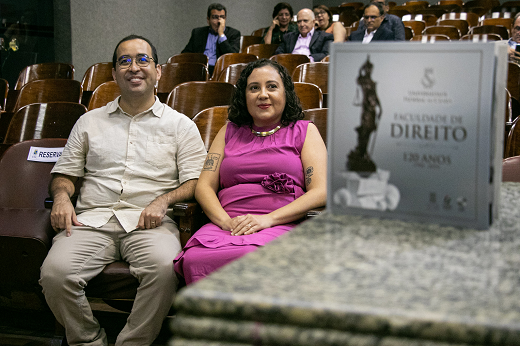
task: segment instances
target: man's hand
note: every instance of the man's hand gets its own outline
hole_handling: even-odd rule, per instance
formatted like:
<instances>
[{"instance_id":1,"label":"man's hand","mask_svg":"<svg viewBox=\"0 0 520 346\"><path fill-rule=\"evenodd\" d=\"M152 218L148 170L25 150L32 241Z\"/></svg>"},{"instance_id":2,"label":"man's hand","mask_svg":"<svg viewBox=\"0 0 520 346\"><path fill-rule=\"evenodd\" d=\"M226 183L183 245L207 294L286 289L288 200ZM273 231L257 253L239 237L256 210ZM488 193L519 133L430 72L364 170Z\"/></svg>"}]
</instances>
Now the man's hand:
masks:
<instances>
[{"instance_id":1,"label":"man's hand","mask_svg":"<svg viewBox=\"0 0 520 346\"><path fill-rule=\"evenodd\" d=\"M512 61L519 62L520 60L520 53L516 51L513 48L509 47L508 48L509 59Z\"/></svg>"},{"instance_id":2,"label":"man's hand","mask_svg":"<svg viewBox=\"0 0 520 346\"><path fill-rule=\"evenodd\" d=\"M67 237L71 235L71 225L79 226L83 225L78 222L75 212L74 208L68 196L65 197L55 198L53 204L51 215L51 224L54 230L58 232L62 230L66 230Z\"/></svg>"},{"instance_id":3,"label":"man's hand","mask_svg":"<svg viewBox=\"0 0 520 346\"><path fill-rule=\"evenodd\" d=\"M162 225L162 220L166 214L168 204L164 202L160 199L156 199L145 208L142 212L140 216L137 228L142 229L151 229Z\"/></svg>"},{"instance_id":4,"label":"man's hand","mask_svg":"<svg viewBox=\"0 0 520 346\"><path fill-rule=\"evenodd\" d=\"M225 18L219 18L219 22L218 33L219 36L223 36L225 28L226 20Z\"/></svg>"}]
</instances>

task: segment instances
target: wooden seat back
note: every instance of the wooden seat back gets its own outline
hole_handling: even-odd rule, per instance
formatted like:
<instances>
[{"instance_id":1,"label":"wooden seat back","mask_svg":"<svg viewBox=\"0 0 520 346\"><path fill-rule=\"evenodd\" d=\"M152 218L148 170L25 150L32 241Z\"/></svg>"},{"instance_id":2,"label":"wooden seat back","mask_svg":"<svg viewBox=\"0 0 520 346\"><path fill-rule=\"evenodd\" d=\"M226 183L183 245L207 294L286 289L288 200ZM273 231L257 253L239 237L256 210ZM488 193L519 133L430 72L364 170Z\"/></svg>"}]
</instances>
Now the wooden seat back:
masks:
<instances>
[{"instance_id":1,"label":"wooden seat back","mask_svg":"<svg viewBox=\"0 0 520 346\"><path fill-rule=\"evenodd\" d=\"M113 79L112 71L113 67L112 62L104 62L100 63L97 63L89 67L85 73L82 80L81 84L84 92L87 91L93 91L100 85L105 82L114 80Z\"/></svg>"},{"instance_id":2,"label":"wooden seat back","mask_svg":"<svg viewBox=\"0 0 520 346\"><path fill-rule=\"evenodd\" d=\"M181 53L170 57L167 61L167 63L173 63L192 62L196 62L204 64L207 66L208 64L208 59L206 55L202 53Z\"/></svg>"},{"instance_id":3,"label":"wooden seat back","mask_svg":"<svg viewBox=\"0 0 520 346\"><path fill-rule=\"evenodd\" d=\"M310 60L306 55L298 54L279 54L271 57L270 60L276 61L287 69L290 76L291 75L292 76L296 67L299 65L310 62Z\"/></svg>"},{"instance_id":4,"label":"wooden seat back","mask_svg":"<svg viewBox=\"0 0 520 346\"><path fill-rule=\"evenodd\" d=\"M80 82L72 79L44 79L42 80L35 80L26 84L20 89L17 101L14 108L14 112L26 105L33 103L44 103L56 101L74 102L79 103L81 99L82 89Z\"/></svg>"},{"instance_id":5,"label":"wooden seat back","mask_svg":"<svg viewBox=\"0 0 520 346\"><path fill-rule=\"evenodd\" d=\"M304 120L309 120L313 122L316 126L326 146L327 144L327 118L328 108L316 108L304 110Z\"/></svg>"},{"instance_id":6,"label":"wooden seat back","mask_svg":"<svg viewBox=\"0 0 520 346\"><path fill-rule=\"evenodd\" d=\"M434 43L438 41L451 41L449 37L446 35L432 34L428 34L430 35L418 35L414 36L411 40L412 42L429 43Z\"/></svg>"},{"instance_id":7,"label":"wooden seat back","mask_svg":"<svg viewBox=\"0 0 520 346\"><path fill-rule=\"evenodd\" d=\"M222 127L227 123L228 119L228 110L229 106L215 106L213 107L207 108L199 112L192 120L194 121L198 128L207 151L209 150L214 139L217 134Z\"/></svg>"},{"instance_id":8,"label":"wooden seat back","mask_svg":"<svg viewBox=\"0 0 520 346\"><path fill-rule=\"evenodd\" d=\"M157 85L157 95L162 103L166 102L168 96L175 86L185 82L194 81L207 81L209 75L207 66L201 63L187 62L183 62L181 63L167 63L161 65L162 73Z\"/></svg>"},{"instance_id":9,"label":"wooden seat back","mask_svg":"<svg viewBox=\"0 0 520 346\"><path fill-rule=\"evenodd\" d=\"M253 35L249 36L241 36L240 43L240 53L246 53L248 47L254 44L259 44L261 43L263 38L260 36L256 36Z\"/></svg>"},{"instance_id":10,"label":"wooden seat back","mask_svg":"<svg viewBox=\"0 0 520 346\"><path fill-rule=\"evenodd\" d=\"M192 118L199 112L204 109L215 106L225 105L229 105L232 96L234 92L234 85L229 83L214 81L205 81L203 82L188 82L177 85L172 91L168 97L167 104L174 109L190 118Z\"/></svg>"},{"instance_id":11,"label":"wooden seat back","mask_svg":"<svg viewBox=\"0 0 520 346\"><path fill-rule=\"evenodd\" d=\"M235 85L239 78L242 71L247 67L248 63L240 63L236 64L232 64L230 65L221 73L218 81L222 82L226 82Z\"/></svg>"},{"instance_id":12,"label":"wooden seat back","mask_svg":"<svg viewBox=\"0 0 520 346\"><path fill-rule=\"evenodd\" d=\"M217 81L220 75L228 66L232 64L243 63L248 63L254 61L258 59L256 55L245 53L228 53L222 55L217 59L213 73L212 77L209 79L212 80Z\"/></svg>"},{"instance_id":13,"label":"wooden seat back","mask_svg":"<svg viewBox=\"0 0 520 346\"><path fill-rule=\"evenodd\" d=\"M96 88L93 93L89 103L88 109L89 111L106 105L107 103L112 101L120 95L120 89L115 81L109 81L104 83L103 83Z\"/></svg>"},{"instance_id":14,"label":"wooden seat back","mask_svg":"<svg viewBox=\"0 0 520 346\"><path fill-rule=\"evenodd\" d=\"M254 44L247 47L246 51L248 54L252 54L257 56L259 60L263 58L268 59L275 54L275 52L279 45L280 44Z\"/></svg>"},{"instance_id":15,"label":"wooden seat back","mask_svg":"<svg viewBox=\"0 0 520 346\"><path fill-rule=\"evenodd\" d=\"M302 82L311 83L316 85L320 88L323 93L328 93L328 75L329 63L325 62L315 62L313 63L308 63L302 64L297 66L294 71L292 76L294 82Z\"/></svg>"},{"instance_id":16,"label":"wooden seat back","mask_svg":"<svg viewBox=\"0 0 520 346\"><path fill-rule=\"evenodd\" d=\"M482 42L499 41L503 39L497 34L466 34L468 35L464 35L461 39L461 41Z\"/></svg>"},{"instance_id":17,"label":"wooden seat back","mask_svg":"<svg viewBox=\"0 0 520 346\"><path fill-rule=\"evenodd\" d=\"M451 40L459 40L461 36L461 34L458 28L454 26L448 25L438 25L436 26L431 26L427 27L423 30L422 35L429 35L433 34L438 35L444 35L448 36Z\"/></svg>"},{"instance_id":18,"label":"wooden seat back","mask_svg":"<svg viewBox=\"0 0 520 346\"><path fill-rule=\"evenodd\" d=\"M48 103L35 103L27 105L19 109L14 115L11 120L4 142L9 144L21 142L26 140L46 138L63 138L67 139L74 125L81 115L87 111L86 107L82 104L69 102L50 102Z\"/></svg>"},{"instance_id":19,"label":"wooden seat back","mask_svg":"<svg viewBox=\"0 0 520 346\"><path fill-rule=\"evenodd\" d=\"M469 30L469 24L466 20L460 19L446 19L444 20L440 19L437 21L437 25L442 26L452 26L456 27L459 31L460 35L459 39L463 36L467 34Z\"/></svg>"},{"instance_id":20,"label":"wooden seat back","mask_svg":"<svg viewBox=\"0 0 520 346\"><path fill-rule=\"evenodd\" d=\"M503 40L508 40L509 38L509 33L507 28L502 26L490 25L483 25L479 26L475 26L470 29L469 33L472 34L497 34L501 36Z\"/></svg>"},{"instance_id":21,"label":"wooden seat back","mask_svg":"<svg viewBox=\"0 0 520 346\"><path fill-rule=\"evenodd\" d=\"M74 68L71 64L61 63L54 63L43 63L30 65L24 68L20 73L17 81L15 86L15 90L19 90L25 85L30 82L35 80L50 79L74 79Z\"/></svg>"},{"instance_id":22,"label":"wooden seat back","mask_svg":"<svg viewBox=\"0 0 520 346\"><path fill-rule=\"evenodd\" d=\"M322 108L323 102L323 94L320 88L316 85L311 83L299 82L294 82L294 89L296 94L300 100L303 109Z\"/></svg>"}]
</instances>

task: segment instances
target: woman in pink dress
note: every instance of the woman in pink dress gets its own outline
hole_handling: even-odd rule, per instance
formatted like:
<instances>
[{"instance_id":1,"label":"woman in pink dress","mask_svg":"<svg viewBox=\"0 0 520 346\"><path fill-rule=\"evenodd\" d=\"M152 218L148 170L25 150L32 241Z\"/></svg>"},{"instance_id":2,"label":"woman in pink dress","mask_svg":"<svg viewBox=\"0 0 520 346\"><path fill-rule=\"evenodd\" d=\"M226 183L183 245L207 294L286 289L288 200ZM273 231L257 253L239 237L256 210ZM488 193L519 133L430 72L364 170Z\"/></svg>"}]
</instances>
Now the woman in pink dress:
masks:
<instances>
[{"instance_id":1,"label":"woman in pink dress","mask_svg":"<svg viewBox=\"0 0 520 346\"><path fill-rule=\"evenodd\" d=\"M239 77L228 115L230 121L217 134L210 149L196 188L195 197L211 221L197 231L174 261L176 272L184 277L188 285L196 281L222 266L250 252L289 231L305 216L308 210L325 205L326 197L326 165L327 154L325 145L315 125L303 120L302 108L296 95L291 77L284 67L270 60L262 59L249 64Z\"/></svg>"}]
</instances>

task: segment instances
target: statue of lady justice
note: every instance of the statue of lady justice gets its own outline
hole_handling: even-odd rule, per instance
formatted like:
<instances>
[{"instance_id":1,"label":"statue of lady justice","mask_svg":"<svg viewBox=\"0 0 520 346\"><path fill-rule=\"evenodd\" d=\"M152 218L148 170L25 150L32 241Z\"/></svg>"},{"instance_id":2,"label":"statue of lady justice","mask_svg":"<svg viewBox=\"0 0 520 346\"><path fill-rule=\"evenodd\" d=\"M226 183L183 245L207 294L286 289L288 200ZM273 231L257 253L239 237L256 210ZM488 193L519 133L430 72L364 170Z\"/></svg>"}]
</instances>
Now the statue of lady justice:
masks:
<instances>
[{"instance_id":1,"label":"statue of lady justice","mask_svg":"<svg viewBox=\"0 0 520 346\"><path fill-rule=\"evenodd\" d=\"M376 171L376 164L371 160L370 155L372 154L375 142L375 135L371 143L370 151L367 151L371 133L376 130L382 114L382 109L376 91L376 84L371 78L373 65L367 56L366 62L361 66L357 80L358 87L356 91L356 98L353 105L362 107L361 118L361 125L355 129L358 134L358 146L347 155L347 170L350 171L371 173ZM360 87L363 93L363 97L362 102L359 102L359 91Z\"/></svg>"}]
</instances>

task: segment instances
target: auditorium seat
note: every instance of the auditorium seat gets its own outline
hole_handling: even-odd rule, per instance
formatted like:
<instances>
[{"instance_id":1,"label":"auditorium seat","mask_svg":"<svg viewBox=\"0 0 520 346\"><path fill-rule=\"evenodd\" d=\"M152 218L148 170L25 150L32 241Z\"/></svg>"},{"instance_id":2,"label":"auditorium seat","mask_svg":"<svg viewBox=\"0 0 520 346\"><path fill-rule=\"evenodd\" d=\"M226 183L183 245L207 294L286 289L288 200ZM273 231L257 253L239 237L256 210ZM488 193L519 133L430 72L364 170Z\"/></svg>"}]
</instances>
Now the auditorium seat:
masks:
<instances>
[{"instance_id":1,"label":"auditorium seat","mask_svg":"<svg viewBox=\"0 0 520 346\"><path fill-rule=\"evenodd\" d=\"M81 115L85 113L87 109L84 105L78 103L66 102L51 102L47 103L35 103L24 106L17 111L12 118L5 138L4 143L11 144L33 139L50 138L68 138L72 128Z\"/></svg>"},{"instance_id":2,"label":"auditorium seat","mask_svg":"<svg viewBox=\"0 0 520 346\"><path fill-rule=\"evenodd\" d=\"M88 68L83 77L81 84L83 89L82 98L82 105L83 103L87 108L93 92L98 86L105 82L114 80L113 79L112 71L113 67L112 62L101 62L93 65Z\"/></svg>"},{"instance_id":3,"label":"auditorium seat","mask_svg":"<svg viewBox=\"0 0 520 346\"><path fill-rule=\"evenodd\" d=\"M509 61L508 64L508 69L507 90L510 92L511 96L517 100L520 100L520 64L513 62Z\"/></svg>"},{"instance_id":4,"label":"auditorium seat","mask_svg":"<svg viewBox=\"0 0 520 346\"><path fill-rule=\"evenodd\" d=\"M454 26L448 25L438 25L436 26L431 26L427 27L423 30L422 35L433 35L431 34L440 35L444 35L448 36L451 40L458 40L461 38L461 34L458 28Z\"/></svg>"},{"instance_id":5,"label":"auditorium seat","mask_svg":"<svg viewBox=\"0 0 520 346\"><path fill-rule=\"evenodd\" d=\"M306 55L300 54L279 54L271 57L270 59L277 62L285 67L288 71L290 76L293 74L296 67L301 64L308 63L310 62L310 60Z\"/></svg>"},{"instance_id":6,"label":"auditorium seat","mask_svg":"<svg viewBox=\"0 0 520 346\"><path fill-rule=\"evenodd\" d=\"M459 13L448 13L444 14L439 18L440 20L453 19L463 19L467 21L469 25L469 27L477 26L479 22L479 17L477 14L469 12L469 13L465 12L461 12Z\"/></svg>"},{"instance_id":7,"label":"auditorium seat","mask_svg":"<svg viewBox=\"0 0 520 346\"><path fill-rule=\"evenodd\" d=\"M207 66L201 63L187 62L180 63L170 63L162 64L161 67L162 71L161 78L158 82L157 89L157 95L162 102L165 103L169 94L173 89L176 86L182 83L190 81L204 81L208 80L208 71Z\"/></svg>"},{"instance_id":8,"label":"auditorium seat","mask_svg":"<svg viewBox=\"0 0 520 346\"><path fill-rule=\"evenodd\" d=\"M317 85L310 83L298 82L294 82L294 86L295 92L299 99L300 99L301 103L303 109L322 108L323 104L323 94L321 90Z\"/></svg>"},{"instance_id":9,"label":"auditorium seat","mask_svg":"<svg viewBox=\"0 0 520 346\"><path fill-rule=\"evenodd\" d=\"M467 34L469 30L469 24L466 20L460 19L440 19L437 21L437 25L442 26L454 26L458 29L460 33L460 37L459 38ZM455 40L454 38L451 40Z\"/></svg>"},{"instance_id":10,"label":"auditorium seat","mask_svg":"<svg viewBox=\"0 0 520 346\"><path fill-rule=\"evenodd\" d=\"M262 41L262 37L256 36L241 36L240 43L240 53L246 53L247 49L250 45L256 44L260 44Z\"/></svg>"},{"instance_id":11,"label":"auditorium seat","mask_svg":"<svg viewBox=\"0 0 520 346\"><path fill-rule=\"evenodd\" d=\"M438 41L451 41L450 39L447 35L431 34L429 35L418 35L414 36L411 40L412 42L429 43L434 43Z\"/></svg>"},{"instance_id":12,"label":"auditorium seat","mask_svg":"<svg viewBox=\"0 0 520 346\"><path fill-rule=\"evenodd\" d=\"M196 62L204 64L207 66L208 64L208 59L206 55L202 53L181 53L170 57L167 61L167 63L173 63L192 62Z\"/></svg>"},{"instance_id":13,"label":"auditorium seat","mask_svg":"<svg viewBox=\"0 0 520 346\"><path fill-rule=\"evenodd\" d=\"M44 79L42 80L35 80L27 83L20 89L16 104L13 112L15 112L23 106L33 103L43 103L57 101L74 102L79 103L81 99L82 89L80 82L70 79Z\"/></svg>"},{"instance_id":14,"label":"auditorium seat","mask_svg":"<svg viewBox=\"0 0 520 346\"><path fill-rule=\"evenodd\" d=\"M403 21L404 26L406 27L410 27L415 35L421 35L423 31L426 27L426 23L422 20L411 20L409 21Z\"/></svg>"},{"instance_id":15,"label":"auditorium seat","mask_svg":"<svg viewBox=\"0 0 520 346\"><path fill-rule=\"evenodd\" d=\"M304 120L309 120L313 122L317 127L320 134L326 145L327 145L327 118L328 108L316 108L304 110Z\"/></svg>"},{"instance_id":16,"label":"auditorium seat","mask_svg":"<svg viewBox=\"0 0 520 346\"><path fill-rule=\"evenodd\" d=\"M503 39L497 34L468 34L461 37L461 41L482 42L483 42L499 41Z\"/></svg>"},{"instance_id":17,"label":"auditorium seat","mask_svg":"<svg viewBox=\"0 0 520 346\"><path fill-rule=\"evenodd\" d=\"M205 109L201 111L192 119L195 123L200 133L206 149L208 152L215 137L221 128L227 123L228 115L228 110L229 106L213 106Z\"/></svg>"},{"instance_id":18,"label":"auditorium seat","mask_svg":"<svg viewBox=\"0 0 520 346\"><path fill-rule=\"evenodd\" d=\"M260 59L264 58L268 59L272 56L273 56L275 52L279 45L280 44L254 44L247 47L247 53L255 55Z\"/></svg>"},{"instance_id":19,"label":"auditorium seat","mask_svg":"<svg viewBox=\"0 0 520 346\"><path fill-rule=\"evenodd\" d=\"M167 100L167 104L175 110L191 118L193 118L197 113L206 108L223 105L229 105L235 88L232 84L223 82L213 81L205 81L203 82L188 82L177 85L171 92Z\"/></svg>"},{"instance_id":20,"label":"auditorium seat","mask_svg":"<svg viewBox=\"0 0 520 346\"><path fill-rule=\"evenodd\" d=\"M101 84L94 91L91 97L88 108L89 111L106 105L109 102L115 100L120 94L120 89L116 82L112 80Z\"/></svg>"},{"instance_id":21,"label":"auditorium seat","mask_svg":"<svg viewBox=\"0 0 520 346\"><path fill-rule=\"evenodd\" d=\"M213 73L210 80L217 81L220 73L226 69L226 67L232 64L243 63L248 63L254 61L258 59L256 55L245 53L228 53L222 55L217 59Z\"/></svg>"},{"instance_id":22,"label":"auditorium seat","mask_svg":"<svg viewBox=\"0 0 520 346\"><path fill-rule=\"evenodd\" d=\"M235 85L239 78L241 73L246 67L249 63L239 63L237 64L232 64L228 66L227 67L220 75L218 81L222 82L226 82Z\"/></svg>"},{"instance_id":23,"label":"auditorium seat","mask_svg":"<svg viewBox=\"0 0 520 346\"><path fill-rule=\"evenodd\" d=\"M74 67L70 64L61 63L53 62L48 63L42 63L30 65L24 68L20 73L14 89L19 90L25 85L29 82L36 80L49 79L74 79Z\"/></svg>"},{"instance_id":24,"label":"auditorium seat","mask_svg":"<svg viewBox=\"0 0 520 346\"><path fill-rule=\"evenodd\" d=\"M329 63L325 62L315 62L311 63L307 63L298 65L295 69L292 76L294 82L305 82L314 84L318 86L325 95L328 91L328 87Z\"/></svg>"},{"instance_id":25,"label":"auditorium seat","mask_svg":"<svg viewBox=\"0 0 520 346\"><path fill-rule=\"evenodd\" d=\"M488 25L483 25L479 26L475 26L471 28L470 29L469 34L497 34L501 36L503 40L508 40L509 38L509 32L507 28L502 26Z\"/></svg>"},{"instance_id":26,"label":"auditorium seat","mask_svg":"<svg viewBox=\"0 0 520 346\"><path fill-rule=\"evenodd\" d=\"M502 182L520 182L520 156L514 156L503 159L502 164Z\"/></svg>"}]
</instances>

